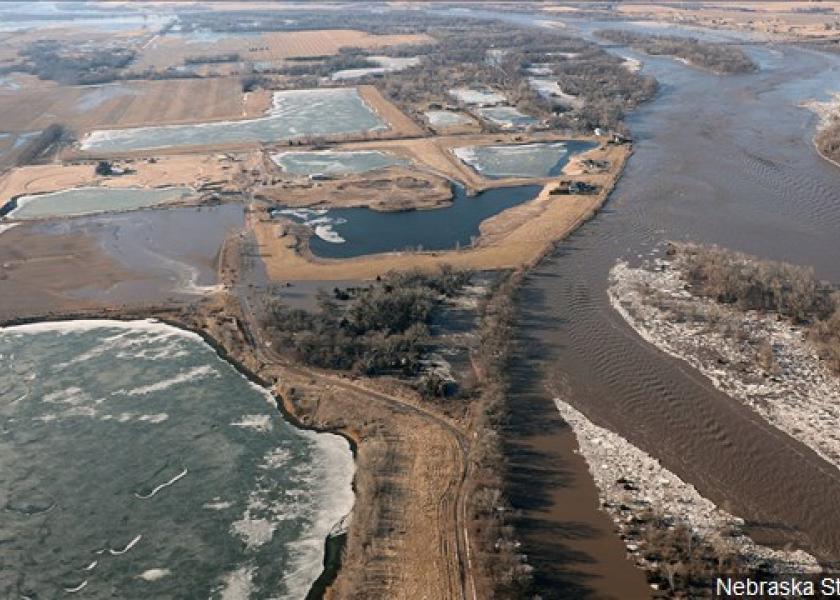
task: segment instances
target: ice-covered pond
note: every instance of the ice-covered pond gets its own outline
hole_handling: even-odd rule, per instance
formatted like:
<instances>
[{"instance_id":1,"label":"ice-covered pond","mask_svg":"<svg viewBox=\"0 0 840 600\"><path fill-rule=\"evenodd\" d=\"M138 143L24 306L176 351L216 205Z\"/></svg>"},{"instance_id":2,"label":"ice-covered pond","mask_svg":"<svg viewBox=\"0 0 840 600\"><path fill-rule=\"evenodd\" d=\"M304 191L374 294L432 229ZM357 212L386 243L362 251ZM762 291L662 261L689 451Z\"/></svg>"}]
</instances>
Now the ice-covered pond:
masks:
<instances>
[{"instance_id":1,"label":"ice-covered pond","mask_svg":"<svg viewBox=\"0 0 840 600\"><path fill-rule=\"evenodd\" d=\"M292 151L273 154L271 160L285 171L292 174L307 175L323 174L328 175L341 175L352 173L364 172L400 164L404 164L408 162L392 154L378 151L312 151L302 152Z\"/></svg>"},{"instance_id":2,"label":"ice-covered pond","mask_svg":"<svg viewBox=\"0 0 840 600\"><path fill-rule=\"evenodd\" d=\"M0 214L6 213L7 217L17 219L33 219L64 216L75 216L103 212L127 211L181 200L195 192L190 188L183 187L149 188L126 188L82 187L41 194L21 196L9 202L0 210Z\"/></svg>"},{"instance_id":3,"label":"ice-covered pond","mask_svg":"<svg viewBox=\"0 0 840 600\"><path fill-rule=\"evenodd\" d=\"M471 123L472 119L462 113L453 111L443 110L429 110L423 114L433 128L441 128L452 127Z\"/></svg>"},{"instance_id":4,"label":"ice-covered pond","mask_svg":"<svg viewBox=\"0 0 840 600\"><path fill-rule=\"evenodd\" d=\"M478 90L466 88L456 88L448 91L450 95L466 105L488 106L502 103L507 100L505 96L491 90Z\"/></svg>"},{"instance_id":5,"label":"ice-covered pond","mask_svg":"<svg viewBox=\"0 0 840 600\"><path fill-rule=\"evenodd\" d=\"M597 143L584 141L561 141L541 143L459 147L452 150L458 158L482 175L491 178L518 177L547 177L559 174L573 156L597 147Z\"/></svg>"},{"instance_id":6,"label":"ice-covered pond","mask_svg":"<svg viewBox=\"0 0 840 600\"><path fill-rule=\"evenodd\" d=\"M514 107L508 106L494 106L477 109L477 113L483 118L492 122L506 129L515 129L524 128L538 123L538 120L534 117L523 113Z\"/></svg>"},{"instance_id":7,"label":"ice-covered pond","mask_svg":"<svg viewBox=\"0 0 840 600\"><path fill-rule=\"evenodd\" d=\"M259 142L271 142L311 135L324 135L365 132L384 129L388 126L364 101L355 88L333 88L278 91L273 94L273 106L262 118L189 124L143 127L114 130L97 130L85 137L81 144L82 150L109 152L115 152L190 145L216 145L228 143Z\"/></svg>"}]
</instances>

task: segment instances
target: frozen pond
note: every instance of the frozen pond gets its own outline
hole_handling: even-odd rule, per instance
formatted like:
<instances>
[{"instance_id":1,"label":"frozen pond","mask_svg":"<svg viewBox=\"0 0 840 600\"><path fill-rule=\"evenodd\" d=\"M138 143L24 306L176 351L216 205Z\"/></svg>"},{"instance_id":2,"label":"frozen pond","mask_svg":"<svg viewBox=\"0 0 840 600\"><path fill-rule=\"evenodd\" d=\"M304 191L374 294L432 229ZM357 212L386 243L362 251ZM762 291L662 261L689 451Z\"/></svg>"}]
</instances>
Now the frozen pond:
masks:
<instances>
[{"instance_id":1,"label":"frozen pond","mask_svg":"<svg viewBox=\"0 0 840 600\"><path fill-rule=\"evenodd\" d=\"M192 189L184 187L153 188L121 188L85 187L63 190L56 192L18 197L13 203L7 216L16 219L32 219L52 217L85 215L99 212L126 211L180 200L194 193ZM8 203L4 209L8 210Z\"/></svg>"},{"instance_id":2,"label":"frozen pond","mask_svg":"<svg viewBox=\"0 0 840 600\"><path fill-rule=\"evenodd\" d=\"M272 155L272 160L286 172L293 174L308 175L322 174L335 175L364 172L399 164L407 164L405 160L388 153L377 151L311 151L309 152L284 152Z\"/></svg>"},{"instance_id":3,"label":"frozen pond","mask_svg":"<svg viewBox=\"0 0 840 600\"><path fill-rule=\"evenodd\" d=\"M254 119L133 128L116 130L97 130L88 135L82 142L81 149L91 151L115 152L190 145L216 145L228 143L261 142L271 142L310 135L325 135L363 132L385 129L386 125L363 100L355 88L335 88L280 91L274 93L272 107L265 116Z\"/></svg>"},{"instance_id":4,"label":"frozen pond","mask_svg":"<svg viewBox=\"0 0 840 600\"><path fill-rule=\"evenodd\" d=\"M582 141L566 141L562 142L538 143L515 145L472 146L456 148L453 151L458 158L482 175L491 178L518 177L546 177L559 174L572 156L596 148L598 143Z\"/></svg>"},{"instance_id":5,"label":"frozen pond","mask_svg":"<svg viewBox=\"0 0 840 600\"><path fill-rule=\"evenodd\" d=\"M511 106L496 106L492 107L482 108L477 109L478 115L504 128L513 129L524 128L535 124L539 121L534 117L523 113Z\"/></svg>"},{"instance_id":6,"label":"frozen pond","mask_svg":"<svg viewBox=\"0 0 840 600\"><path fill-rule=\"evenodd\" d=\"M362 208L332 209L288 209L275 211L276 213L306 224L316 233L309 241L310 248L315 255L332 258L346 258L376 253L410 250L444 250L469 246L472 240L478 237L480 222L507 209L535 198L542 186L528 185L490 189L470 198L461 186L454 186L454 201L451 206L437 209L394 212L383 212Z\"/></svg>"},{"instance_id":7,"label":"frozen pond","mask_svg":"<svg viewBox=\"0 0 840 600\"><path fill-rule=\"evenodd\" d=\"M462 113L444 110L430 110L423 113L430 125L436 128L444 128L468 124L472 122L472 119Z\"/></svg>"},{"instance_id":8,"label":"frozen pond","mask_svg":"<svg viewBox=\"0 0 840 600\"><path fill-rule=\"evenodd\" d=\"M532 77L528 80L531 88L535 90L541 97L559 104L568 106L581 107L584 103L577 96L564 92L558 82L554 79Z\"/></svg>"},{"instance_id":9,"label":"frozen pond","mask_svg":"<svg viewBox=\"0 0 840 600\"><path fill-rule=\"evenodd\" d=\"M450 89L449 94L461 102L467 105L472 105L485 106L499 104L506 101L506 97L499 93L491 91L474 90L466 88Z\"/></svg>"},{"instance_id":10,"label":"frozen pond","mask_svg":"<svg viewBox=\"0 0 840 600\"><path fill-rule=\"evenodd\" d=\"M340 70L331 75L331 79L336 80L345 80L359 78L369 75L379 75L391 72L397 72L420 64L420 57L399 57L377 56L371 56L367 59L379 66L373 67Z\"/></svg>"}]
</instances>

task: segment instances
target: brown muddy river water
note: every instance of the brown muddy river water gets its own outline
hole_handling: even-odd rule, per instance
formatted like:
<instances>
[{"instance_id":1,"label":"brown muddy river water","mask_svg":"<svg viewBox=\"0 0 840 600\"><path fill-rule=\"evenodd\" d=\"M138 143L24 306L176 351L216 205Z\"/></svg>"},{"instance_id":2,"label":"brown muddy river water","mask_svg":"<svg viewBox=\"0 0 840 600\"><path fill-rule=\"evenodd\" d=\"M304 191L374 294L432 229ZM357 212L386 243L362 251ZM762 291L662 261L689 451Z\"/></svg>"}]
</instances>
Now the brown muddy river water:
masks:
<instances>
[{"instance_id":1,"label":"brown muddy river water","mask_svg":"<svg viewBox=\"0 0 840 600\"><path fill-rule=\"evenodd\" d=\"M795 440L775 429L725 395L685 363L661 353L641 339L610 306L607 295L608 272L620 258L634 263L668 239L685 239L715 243L768 258L812 265L819 276L840 282L840 170L819 158L811 143L817 119L798 104L838 89L839 57L783 46L750 46L746 48L762 66L758 73L723 78L692 69L669 59L639 56L623 49L615 51L640 58L663 86L658 98L634 114L629 123L637 142L633 158L605 210L564 243L527 278L519 299L521 355L514 376L513 413L508 431L509 453L514 468L513 501L523 510L524 549L537 569L538 590L544 598L635 597L646 589L620 559L624 551L609 537L610 521L574 512L578 502L596 503L581 458L572 454L573 437L550 404L554 389L597 424L611 429L656 458L708 498L747 521L749 533L759 542L798 545L825 562L840 563L840 472Z\"/></svg>"}]
</instances>

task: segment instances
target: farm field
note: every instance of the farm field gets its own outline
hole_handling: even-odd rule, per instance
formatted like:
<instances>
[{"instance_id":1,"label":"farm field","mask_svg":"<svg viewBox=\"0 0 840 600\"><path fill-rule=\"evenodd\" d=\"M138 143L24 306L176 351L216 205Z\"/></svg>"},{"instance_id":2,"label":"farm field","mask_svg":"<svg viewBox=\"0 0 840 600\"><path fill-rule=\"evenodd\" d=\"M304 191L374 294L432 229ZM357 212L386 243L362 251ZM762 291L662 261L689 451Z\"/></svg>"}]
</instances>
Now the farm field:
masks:
<instances>
[{"instance_id":1,"label":"farm field","mask_svg":"<svg viewBox=\"0 0 840 600\"><path fill-rule=\"evenodd\" d=\"M333 55L346 46L368 49L404 44L419 44L434 41L429 36L422 34L375 35L355 30L313 30L286 32L266 32L254 35L248 34L220 34L212 36L205 41L185 35L165 35L152 40L141 52L134 66L140 70L148 68L163 69L183 65L184 59L201 55L238 53L243 60L257 62L271 62L278 63L290 58Z\"/></svg>"},{"instance_id":2,"label":"farm field","mask_svg":"<svg viewBox=\"0 0 840 600\"><path fill-rule=\"evenodd\" d=\"M264 91L244 95L236 78L208 78L121 82L96 86L61 86L48 82L42 82L16 90L0 90L0 131L16 132L39 130L56 121L64 123L78 135L99 128L116 128L245 118L259 116L268 108L271 95Z\"/></svg>"}]
</instances>

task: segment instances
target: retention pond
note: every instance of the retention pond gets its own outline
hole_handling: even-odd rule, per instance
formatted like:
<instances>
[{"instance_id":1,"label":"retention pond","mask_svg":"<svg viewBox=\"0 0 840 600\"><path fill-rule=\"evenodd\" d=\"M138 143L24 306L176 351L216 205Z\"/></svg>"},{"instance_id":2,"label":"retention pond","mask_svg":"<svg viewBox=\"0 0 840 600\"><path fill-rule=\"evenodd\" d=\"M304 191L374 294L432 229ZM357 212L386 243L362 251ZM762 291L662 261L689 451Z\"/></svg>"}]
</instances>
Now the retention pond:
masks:
<instances>
[{"instance_id":1,"label":"retention pond","mask_svg":"<svg viewBox=\"0 0 840 600\"><path fill-rule=\"evenodd\" d=\"M274 214L288 217L311 226L316 235L310 239L310 248L315 255L327 258L347 258L370 254L407 250L444 250L468 246L480 233L479 226L482 221L509 208L535 198L542 187L531 185L490 189L471 197L466 195L465 188L455 185L453 204L439 209L392 212L383 212L362 208L332 209L275 209Z\"/></svg>"}]
</instances>

